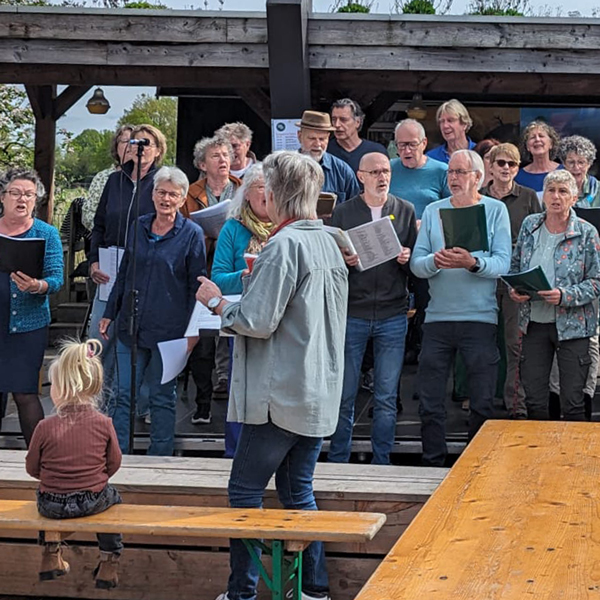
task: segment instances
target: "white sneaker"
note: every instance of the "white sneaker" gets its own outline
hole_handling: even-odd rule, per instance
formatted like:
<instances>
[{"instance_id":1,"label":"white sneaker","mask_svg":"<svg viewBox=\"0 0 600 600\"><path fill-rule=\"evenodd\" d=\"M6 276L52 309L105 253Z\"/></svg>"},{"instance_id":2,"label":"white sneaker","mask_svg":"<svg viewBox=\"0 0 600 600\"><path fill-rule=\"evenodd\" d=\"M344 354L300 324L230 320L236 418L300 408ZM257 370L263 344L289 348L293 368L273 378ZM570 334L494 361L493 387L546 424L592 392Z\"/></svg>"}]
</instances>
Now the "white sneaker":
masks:
<instances>
[{"instance_id":1,"label":"white sneaker","mask_svg":"<svg viewBox=\"0 0 600 600\"><path fill-rule=\"evenodd\" d=\"M150 413L149 413L145 415L144 420L145 424L150 425L151 423L151 417Z\"/></svg>"},{"instance_id":2,"label":"white sneaker","mask_svg":"<svg viewBox=\"0 0 600 600\"><path fill-rule=\"evenodd\" d=\"M331 600L330 596L326 596L318 597L310 595L302 591L301 596L301 600ZM286 599L293 599L294 596L293 589L290 589L286 594ZM220 600L219 598L216 600Z\"/></svg>"},{"instance_id":3,"label":"white sneaker","mask_svg":"<svg viewBox=\"0 0 600 600\"><path fill-rule=\"evenodd\" d=\"M228 593L226 592L221 594L215 599L218 600L229 600Z\"/></svg>"}]
</instances>

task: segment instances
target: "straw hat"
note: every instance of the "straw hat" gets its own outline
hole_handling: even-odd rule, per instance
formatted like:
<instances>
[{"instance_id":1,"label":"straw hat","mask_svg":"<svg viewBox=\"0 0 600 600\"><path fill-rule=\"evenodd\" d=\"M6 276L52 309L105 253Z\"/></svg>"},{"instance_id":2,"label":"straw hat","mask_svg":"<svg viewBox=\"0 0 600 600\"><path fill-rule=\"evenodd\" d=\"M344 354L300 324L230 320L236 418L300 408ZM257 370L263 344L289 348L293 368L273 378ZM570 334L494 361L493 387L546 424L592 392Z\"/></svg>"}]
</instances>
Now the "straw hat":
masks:
<instances>
[{"instance_id":1,"label":"straw hat","mask_svg":"<svg viewBox=\"0 0 600 600\"><path fill-rule=\"evenodd\" d=\"M296 123L297 127L330 132L336 131L335 130L331 123L330 115L327 113L309 110L303 112L301 121Z\"/></svg>"}]
</instances>

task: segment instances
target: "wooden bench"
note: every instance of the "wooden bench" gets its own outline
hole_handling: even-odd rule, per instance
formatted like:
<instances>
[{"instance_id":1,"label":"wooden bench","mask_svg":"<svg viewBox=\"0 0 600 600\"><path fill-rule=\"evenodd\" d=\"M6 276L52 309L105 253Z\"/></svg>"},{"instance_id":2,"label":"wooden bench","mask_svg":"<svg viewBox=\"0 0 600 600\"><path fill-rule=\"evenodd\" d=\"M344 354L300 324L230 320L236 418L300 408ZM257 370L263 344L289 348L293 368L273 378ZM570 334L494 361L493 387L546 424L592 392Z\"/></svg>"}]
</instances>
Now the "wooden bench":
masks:
<instances>
[{"instance_id":1,"label":"wooden bench","mask_svg":"<svg viewBox=\"0 0 600 600\"><path fill-rule=\"evenodd\" d=\"M83 518L58 520L44 518L39 515L35 501L0 500L0 527L7 529L43 531L47 542L61 541L75 532L100 533L142 534L154 536L190 536L196 538L214 537L223 538L242 538L271 594L272 600L283 600L289 583L293 584L294 600L301 599L301 582L302 552L312 541L361 542L372 540L387 518L383 514L322 511L301 511L277 509L245 509L139 505L117 505L100 514ZM268 575L262 564L257 548L271 556L272 576ZM285 557L284 549L292 555L291 559Z\"/></svg>"},{"instance_id":2,"label":"wooden bench","mask_svg":"<svg viewBox=\"0 0 600 600\"><path fill-rule=\"evenodd\" d=\"M357 596L355 600L412 600L420 598L431 600L493 600L553 599L586 600L600 597L600 546L597 533L600 528L600 427L597 423L538 422L529 421L488 421L452 468L449 474Z\"/></svg>"},{"instance_id":3,"label":"wooden bench","mask_svg":"<svg viewBox=\"0 0 600 600\"><path fill-rule=\"evenodd\" d=\"M388 518L378 535L370 541L326 542L331 593L335 600L352 600L448 472L448 469L318 463L313 483L320 510L384 513ZM227 539L203 539L201 548L197 538L182 535L157 538L149 535L128 535L128 549L121 561L121 569L126 576L119 585L119 600L140 600L140 589L144 591L143 600L161 600L175 596L180 600L199 600L197 574L202 571L202 597L212 598L222 591L229 572ZM111 481L119 490L125 503L130 504L228 507L227 489L231 459L125 456L121 468ZM79 571L53 583L51 591L31 577L30 561L38 562L39 551L32 531L7 530L0 526L0 594L34 596L51 594L58 597L91 598L111 597L89 586L97 552L95 537L85 533L78 533L69 540L72 550L81 554L81 564L90 564L90 571ZM24 468L24 451L0 451L0 499L34 500L37 482L27 475ZM265 508L280 507L272 483L265 494Z\"/></svg>"}]
</instances>

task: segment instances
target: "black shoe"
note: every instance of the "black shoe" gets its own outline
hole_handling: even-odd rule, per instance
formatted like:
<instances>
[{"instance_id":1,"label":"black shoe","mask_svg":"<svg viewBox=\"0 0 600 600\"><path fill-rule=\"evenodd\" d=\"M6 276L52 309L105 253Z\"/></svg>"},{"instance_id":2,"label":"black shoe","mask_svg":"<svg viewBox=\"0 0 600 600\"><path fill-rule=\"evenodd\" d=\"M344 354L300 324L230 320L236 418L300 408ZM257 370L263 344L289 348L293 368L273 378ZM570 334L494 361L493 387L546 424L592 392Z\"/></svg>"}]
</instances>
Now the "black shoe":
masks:
<instances>
[{"instance_id":1,"label":"black shoe","mask_svg":"<svg viewBox=\"0 0 600 600\"><path fill-rule=\"evenodd\" d=\"M203 407L201 408L197 408L195 412L191 418L191 424L207 424L211 422L211 415L209 407Z\"/></svg>"},{"instance_id":2,"label":"black shoe","mask_svg":"<svg viewBox=\"0 0 600 600\"><path fill-rule=\"evenodd\" d=\"M585 418L588 422L592 420L592 397L588 394L584 394L584 410Z\"/></svg>"},{"instance_id":3,"label":"black shoe","mask_svg":"<svg viewBox=\"0 0 600 600\"><path fill-rule=\"evenodd\" d=\"M213 399L218 400L228 399L228 380L219 380L217 384L213 389Z\"/></svg>"}]
</instances>

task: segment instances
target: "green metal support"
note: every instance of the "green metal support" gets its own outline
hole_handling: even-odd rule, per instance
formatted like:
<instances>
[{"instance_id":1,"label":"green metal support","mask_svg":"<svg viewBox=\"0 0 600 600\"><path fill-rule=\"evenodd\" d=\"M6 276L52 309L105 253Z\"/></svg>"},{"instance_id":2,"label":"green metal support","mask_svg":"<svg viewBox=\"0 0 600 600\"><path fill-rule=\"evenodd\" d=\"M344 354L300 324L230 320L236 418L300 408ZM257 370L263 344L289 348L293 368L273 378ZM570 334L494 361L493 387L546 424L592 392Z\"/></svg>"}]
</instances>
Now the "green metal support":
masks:
<instances>
[{"instance_id":1,"label":"green metal support","mask_svg":"<svg viewBox=\"0 0 600 600\"><path fill-rule=\"evenodd\" d=\"M301 600L302 574L302 551L291 552L289 557L285 556L284 542L280 540L273 540L269 545L260 540L249 539L242 540L258 570L261 577L271 592L271 600L285 600L285 590L288 583L292 582L293 600ZM272 557L272 578L266 571L261 559L261 552Z\"/></svg>"}]
</instances>

